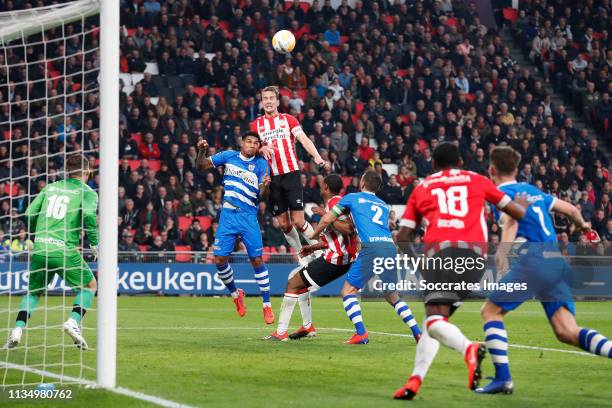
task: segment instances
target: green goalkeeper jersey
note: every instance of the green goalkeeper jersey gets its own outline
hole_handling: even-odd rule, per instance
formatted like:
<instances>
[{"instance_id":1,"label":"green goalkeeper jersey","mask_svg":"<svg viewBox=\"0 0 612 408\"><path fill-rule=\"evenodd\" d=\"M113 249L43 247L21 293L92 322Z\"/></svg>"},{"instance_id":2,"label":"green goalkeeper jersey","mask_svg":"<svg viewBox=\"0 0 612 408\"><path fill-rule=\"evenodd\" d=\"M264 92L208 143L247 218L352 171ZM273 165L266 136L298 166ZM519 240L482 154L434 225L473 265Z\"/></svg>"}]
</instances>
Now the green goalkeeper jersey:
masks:
<instances>
[{"instance_id":1,"label":"green goalkeeper jersey","mask_svg":"<svg viewBox=\"0 0 612 408\"><path fill-rule=\"evenodd\" d=\"M34 248L34 253L49 256L63 256L67 253L76 252L84 228L91 245L98 245L97 211L98 201L98 194L79 179L70 178L50 184L43 189L27 209L25 214L30 230L35 233Z\"/></svg>"}]
</instances>

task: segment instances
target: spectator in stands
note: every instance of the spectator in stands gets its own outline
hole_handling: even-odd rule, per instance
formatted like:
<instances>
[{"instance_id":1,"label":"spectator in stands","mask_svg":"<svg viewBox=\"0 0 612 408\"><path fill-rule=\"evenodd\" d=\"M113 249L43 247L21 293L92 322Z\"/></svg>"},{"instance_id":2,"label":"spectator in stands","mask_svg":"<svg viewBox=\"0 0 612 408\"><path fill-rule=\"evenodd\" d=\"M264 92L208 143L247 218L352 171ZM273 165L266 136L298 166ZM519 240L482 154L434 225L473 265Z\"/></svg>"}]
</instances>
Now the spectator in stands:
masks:
<instances>
[{"instance_id":1,"label":"spectator in stands","mask_svg":"<svg viewBox=\"0 0 612 408\"><path fill-rule=\"evenodd\" d=\"M125 231L122 235L122 239L120 241L118 245L118 249L120 253L124 253L119 255L119 262L139 262L142 258L139 254L140 250L138 244L134 240L134 235L130 232Z\"/></svg>"},{"instance_id":2,"label":"spectator in stands","mask_svg":"<svg viewBox=\"0 0 612 408\"><path fill-rule=\"evenodd\" d=\"M210 195L210 198L206 200L206 206L207 214L216 219L220 216L220 214L223 202L222 197L223 199L223 188L220 186L215 187Z\"/></svg>"},{"instance_id":3,"label":"spectator in stands","mask_svg":"<svg viewBox=\"0 0 612 408\"><path fill-rule=\"evenodd\" d=\"M280 229L280 226L278 222L277 218L273 218L272 224L267 227L264 232L264 245L266 246L273 247L277 248L281 246L287 246L288 244L285 238L283 233Z\"/></svg>"},{"instance_id":4,"label":"spectator in stands","mask_svg":"<svg viewBox=\"0 0 612 408\"><path fill-rule=\"evenodd\" d=\"M390 175L389 180L381 189L377 194L378 196L388 204L393 205L401 204L405 204L405 202L401 188L397 181L396 175Z\"/></svg>"},{"instance_id":5,"label":"spectator in stands","mask_svg":"<svg viewBox=\"0 0 612 408\"><path fill-rule=\"evenodd\" d=\"M135 241L138 245L142 245L149 246L153 244L153 230L151 224L147 222L141 225L136 232L135 237Z\"/></svg>"}]
</instances>

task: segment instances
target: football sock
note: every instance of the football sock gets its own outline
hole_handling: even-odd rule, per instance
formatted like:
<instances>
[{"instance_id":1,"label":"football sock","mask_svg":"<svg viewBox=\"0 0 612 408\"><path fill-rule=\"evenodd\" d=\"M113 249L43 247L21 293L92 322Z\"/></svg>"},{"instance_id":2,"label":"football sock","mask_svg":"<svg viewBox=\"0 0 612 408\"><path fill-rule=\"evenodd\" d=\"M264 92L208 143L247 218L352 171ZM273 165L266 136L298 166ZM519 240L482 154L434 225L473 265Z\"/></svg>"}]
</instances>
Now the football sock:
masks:
<instances>
[{"instance_id":1,"label":"football sock","mask_svg":"<svg viewBox=\"0 0 612 408\"><path fill-rule=\"evenodd\" d=\"M84 288L79 291L73 303L73 308L71 314L71 318L75 320L79 325L82 318L86 311L91 305L95 296L95 292L86 288Z\"/></svg>"},{"instance_id":2,"label":"football sock","mask_svg":"<svg viewBox=\"0 0 612 408\"><path fill-rule=\"evenodd\" d=\"M285 293L281 306L279 317L279 322L277 328L277 333L282 335L287 331L290 320L295 306L298 301L299 294L295 293Z\"/></svg>"},{"instance_id":3,"label":"football sock","mask_svg":"<svg viewBox=\"0 0 612 408\"><path fill-rule=\"evenodd\" d=\"M421 338L417 344L416 351L414 368L412 374L418 376L423 380L427 373L439 349L440 343L435 339L431 337L426 329L424 329Z\"/></svg>"},{"instance_id":4,"label":"football sock","mask_svg":"<svg viewBox=\"0 0 612 408\"><path fill-rule=\"evenodd\" d=\"M355 295L348 295L343 298L343 302L344 308L349 318L354 325L356 331L358 335L362 335L367 332L364 324L362 318L361 308Z\"/></svg>"},{"instance_id":5,"label":"football sock","mask_svg":"<svg viewBox=\"0 0 612 408\"><path fill-rule=\"evenodd\" d=\"M495 380L507 381L511 379L511 376L509 368L508 349L508 344L507 333L503 321L490 321L484 324L485 340L485 344L491 356L495 369Z\"/></svg>"},{"instance_id":6,"label":"football sock","mask_svg":"<svg viewBox=\"0 0 612 408\"><path fill-rule=\"evenodd\" d=\"M580 347L587 352L605 357L612 358L612 341L608 339L595 330L590 329L586 328L582 328L579 333L578 339Z\"/></svg>"},{"instance_id":7,"label":"football sock","mask_svg":"<svg viewBox=\"0 0 612 408\"><path fill-rule=\"evenodd\" d=\"M407 303L400 299L400 300L396 302L393 306L395 310L398 315L403 321L403 322L409 326L411 330L414 337L418 337L417 336L422 333L416 321L413 316L412 312Z\"/></svg>"},{"instance_id":8,"label":"football sock","mask_svg":"<svg viewBox=\"0 0 612 408\"><path fill-rule=\"evenodd\" d=\"M303 323L303 327L307 329L311 326L312 322L312 309L311 302L310 293L306 288L304 293L300 293L298 300L302 317Z\"/></svg>"},{"instance_id":9,"label":"football sock","mask_svg":"<svg viewBox=\"0 0 612 408\"><path fill-rule=\"evenodd\" d=\"M262 264L261 266L257 267L253 267L255 273L254 274L255 279L259 287L263 302L264 306L271 306L270 301L270 284L268 271L266 265Z\"/></svg>"},{"instance_id":10,"label":"football sock","mask_svg":"<svg viewBox=\"0 0 612 408\"><path fill-rule=\"evenodd\" d=\"M310 237L314 231L314 230L311 224L307 221L305 221L303 225L300 229L300 233L301 235L306 241L309 245L315 244L318 241L310 239Z\"/></svg>"},{"instance_id":11,"label":"football sock","mask_svg":"<svg viewBox=\"0 0 612 408\"><path fill-rule=\"evenodd\" d=\"M286 239L289 244L294 250L296 254L298 253L302 246L298 232L293 226L289 226L291 227L284 231L284 234Z\"/></svg>"},{"instance_id":12,"label":"football sock","mask_svg":"<svg viewBox=\"0 0 612 408\"><path fill-rule=\"evenodd\" d=\"M31 294L26 295L22 296L19 307L19 311L16 320L16 327L25 327L28 319L30 318L37 305L39 298L39 296Z\"/></svg>"},{"instance_id":13,"label":"football sock","mask_svg":"<svg viewBox=\"0 0 612 408\"><path fill-rule=\"evenodd\" d=\"M430 336L446 346L455 350L464 355L468 347L471 343L463 334L458 327L453 324L448 322L447 318L441 315L430 315L425 321L426 326Z\"/></svg>"},{"instance_id":14,"label":"football sock","mask_svg":"<svg viewBox=\"0 0 612 408\"><path fill-rule=\"evenodd\" d=\"M234 280L233 275L233 271L230 265L227 263L220 265L216 265L217 269L217 274L229 291L232 297L234 298L238 297L237 289Z\"/></svg>"}]
</instances>

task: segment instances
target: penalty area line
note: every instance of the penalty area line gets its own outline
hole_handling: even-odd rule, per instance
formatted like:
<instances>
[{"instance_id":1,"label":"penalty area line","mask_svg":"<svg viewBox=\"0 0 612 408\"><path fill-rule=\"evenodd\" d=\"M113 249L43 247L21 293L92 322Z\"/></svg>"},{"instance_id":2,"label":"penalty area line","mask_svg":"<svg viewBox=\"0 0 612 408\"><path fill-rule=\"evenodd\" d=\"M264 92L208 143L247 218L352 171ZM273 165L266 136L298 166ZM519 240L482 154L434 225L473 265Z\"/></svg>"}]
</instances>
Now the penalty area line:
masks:
<instances>
[{"instance_id":1,"label":"penalty area line","mask_svg":"<svg viewBox=\"0 0 612 408\"><path fill-rule=\"evenodd\" d=\"M62 381L84 385L93 388L97 389L96 384L94 381L87 380L70 376L57 374L55 373L23 365L5 362L0 362L0 368L17 370L27 372ZM113 393L126 396L167 408L195 408L192 406L176 402L140 392L131 390L123 387L116 387L114 388L99 388Z\"/></svg>"},{"instance_id":2,"label":"penalty area line","mask_svg":"<svg viewBox=\"0 0 612 408\"><path fill-rule=\"evenodd\" d=\"M178 326L160 327L151 326L149 327L118 327L118 330L141 330L145 331L149 330L156 331L174 331L178 330L193 331L263 331L270 330L263 327L182 327ZM513 348L530 350L555 352L593 357L597 357L596 355L582 351L534 346L510 343L508 346ZM384 331L369 331L370 334L393 337L412 338L414 337L409 334L382 332ZM355 331L353 329L337 328L330 328L320 327L316 330L335 332L344 332L351 333Z\"/></svg>"}]
</instances>

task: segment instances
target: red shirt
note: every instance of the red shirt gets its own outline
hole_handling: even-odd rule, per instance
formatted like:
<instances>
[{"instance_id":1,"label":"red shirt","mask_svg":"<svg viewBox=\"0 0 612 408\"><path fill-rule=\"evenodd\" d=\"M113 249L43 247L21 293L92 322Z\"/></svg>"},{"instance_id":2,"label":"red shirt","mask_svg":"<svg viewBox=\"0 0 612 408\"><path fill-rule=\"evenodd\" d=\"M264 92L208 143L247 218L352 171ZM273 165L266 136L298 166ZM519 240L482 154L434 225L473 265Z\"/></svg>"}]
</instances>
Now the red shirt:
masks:
<instances>
[{"instance_id":1,"label":"red shirt","mask_svg":"<svg viewBox=\"0 0 612 408\"><path fill-rule=\"evenodd\" d=\"M374 153L374 149L370 146L364 147L361 145L359 145L359 153L361 157L364 161L368 161L373 157Z\"/></svg>"},{"instance_id":2,"label":"red shirt","mask_svg":"<svg viewBox=\"0 0 612 408\"><path fill-rule=\"evenodd\" d=\"M400 225L415 229L423 219L426 225L424 243L456 242L479 243L487 242L488 236L488 230L484 215L485 200L502 209L512 200L508 196L496 187L491 180L474 172L455 169L448 169L431 175L414 189L407 203Z\"/></svg>"},{"instance_id":3,"label":"red shirt","mask_svg":"<svg viewBox=\"0 0 612 408\"><path fill-rule=\"evenodd\" d=\"M323 254L324 259L329 263L337 265L345 265L355 260L357 252L357 240L355 235L352 236L341 234L336 231L332 228L328 228L322 236L321 240L327 245L327 248ZM327 210L329 211L340 201L341 197L339 196L334 196L327 202ZM338 220L342 221L347 219L347 215L341 215Z\"/></svg>"},{"instance_id":4,"label":"red shirt","mask_svg":"<svg viewBox=\"0 0 612 408\"><path fill-rule=\"evenodd\" d=\"M298 162L295 147L295 138L302 130L301 126L296 118L288 114L280 114L272 117L260 116L251 123L250 130L259 134L263 146L271 146L274 150L274 154L272 158L269 162L272 176L280 175L299 170Z\"/></svg>"}]
</instances>

